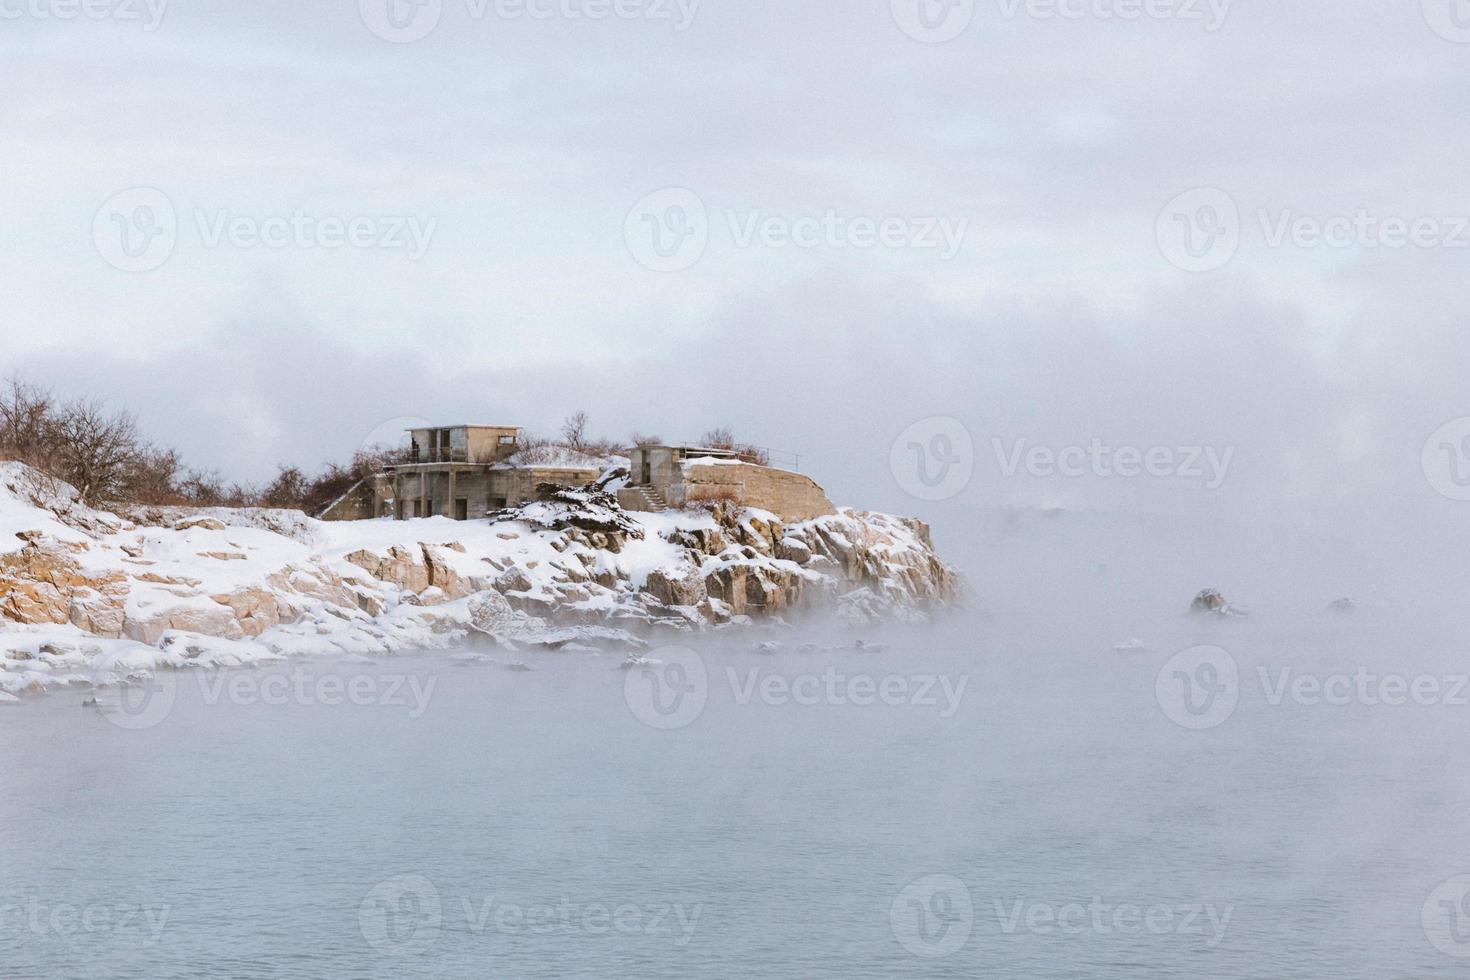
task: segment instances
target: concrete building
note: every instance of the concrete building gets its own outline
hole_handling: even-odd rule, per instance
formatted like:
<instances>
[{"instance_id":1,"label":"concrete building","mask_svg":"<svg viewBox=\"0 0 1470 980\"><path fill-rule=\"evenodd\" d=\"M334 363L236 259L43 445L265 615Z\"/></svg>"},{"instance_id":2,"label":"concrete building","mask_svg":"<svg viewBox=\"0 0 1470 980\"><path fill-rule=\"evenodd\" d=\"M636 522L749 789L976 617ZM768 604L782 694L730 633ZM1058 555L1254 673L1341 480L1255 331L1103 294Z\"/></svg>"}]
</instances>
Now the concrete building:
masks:
<instances>
[{"instance_id":1,"label":"concrete building","mask_svg":"<svg viewBox=\"0 0 1470 980\"><path fill-rule=\"evenodd\" d=\"M628 485L618 493L619 504L626 510L654 511L682 507L703 501L728 501L738 505L768 510L788 521L800 521L837 512L819 485L801 473L741 460L735 452L707 447L651 445L633 448Z\"/></svg>"},{"instance_id":2,"label":"concrete building","mask_svg":"<svg viewBox=\"0 0 1470 980\"><path fill-rule=\"evenodd\" d=\"M601 466L574 461L518 462L520 428L511 426L461 425L411 430L412 444L408 460L386 468L384 472L361 482L321 514L323 520L349 520L391 516L400 520L428 516L445 516L460 520L480 518L494 511L534 499L541 484L569 487L582 486L600 476Z\"/></svg>"}]
</instances>

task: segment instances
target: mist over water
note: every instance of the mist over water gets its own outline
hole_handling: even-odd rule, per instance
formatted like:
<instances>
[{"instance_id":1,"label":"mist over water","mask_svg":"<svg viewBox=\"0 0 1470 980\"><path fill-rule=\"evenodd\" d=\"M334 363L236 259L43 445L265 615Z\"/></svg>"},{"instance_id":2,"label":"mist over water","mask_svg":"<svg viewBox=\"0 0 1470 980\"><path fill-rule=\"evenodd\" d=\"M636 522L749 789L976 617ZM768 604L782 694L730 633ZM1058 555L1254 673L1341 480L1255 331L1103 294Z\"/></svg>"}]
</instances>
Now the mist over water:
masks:
<instances>
[{"instance_id":1,"label":"mist over water","mask_svg":"<svg viewBox=\"0 0 1470 980\"><path fill-rule=\"evenodd\" d=\"M975 518L972 607L934 624L859 631L831 624L786 631L672 638L646 668L619 669L621 653L502 653L295 662L264 670L176 676L164 717L136 731L64 694L1 711L0 961L18 977L649 976L1460 976L1453 879L1470 870L1462 819L1470 792L1458 758L1470 721L1459 613L1419 587L1432 571L1355 562L1320 542L1278 539L1275 550L1238 533L1087 514L1016 512ZM1191 596L1215 585L1249 617L1188 617ZM1352 615L1326 612L1340 593L1359 599Z\"/></svg>"}]
</instances>

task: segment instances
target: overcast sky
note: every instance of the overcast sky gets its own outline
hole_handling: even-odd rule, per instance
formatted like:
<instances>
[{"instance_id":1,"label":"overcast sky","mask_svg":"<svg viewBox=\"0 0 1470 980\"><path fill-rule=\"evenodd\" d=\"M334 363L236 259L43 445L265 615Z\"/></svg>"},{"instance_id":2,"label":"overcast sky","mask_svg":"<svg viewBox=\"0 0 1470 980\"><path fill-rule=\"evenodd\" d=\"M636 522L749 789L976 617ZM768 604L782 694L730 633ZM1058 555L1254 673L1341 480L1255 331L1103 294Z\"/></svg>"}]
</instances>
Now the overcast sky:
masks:
<instances>
[{"instance_id":1,"label":"overcast sky","mask_svg":"<svg viewBox=\"0 0 1470 980\"><path fill-rule=\"evenodd\" d=\"M1165 511L1200 516L1316 516L1461 530L1470 512L1456 477L1470 409L1467 307L1470 14L1458 0L550 0L251 0L0 0L0 316L0 367L137 411L148 433L232 479L265 480L280 462L316 467L406 419L516 423L547 433L571 410L587 409L599 434L653 433L684 440L725 422L750 441L795 453L838 501L961 522L966 508L1012 504ZM1155 453L1152 474L1117 451Z\"/></svg>"}]
</instances>

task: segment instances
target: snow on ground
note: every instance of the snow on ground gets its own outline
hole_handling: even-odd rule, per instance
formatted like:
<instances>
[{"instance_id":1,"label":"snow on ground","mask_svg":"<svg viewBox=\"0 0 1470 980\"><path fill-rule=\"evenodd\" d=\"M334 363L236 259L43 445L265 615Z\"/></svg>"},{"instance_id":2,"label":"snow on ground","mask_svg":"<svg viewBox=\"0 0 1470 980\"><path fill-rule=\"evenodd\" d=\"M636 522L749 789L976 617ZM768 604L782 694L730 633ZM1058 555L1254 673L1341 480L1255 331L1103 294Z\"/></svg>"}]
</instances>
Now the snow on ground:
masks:
<instances>
[{"instance_id":1,"label":"snow on ground","mask_svg":"<svg viewBox=\"0 0 1470 980\"><path fill-rule=\"evenodd\" d=\"M500 521L459 522L440 517L402 521L319 522L290 511L130 507L118 515L83 507L71 489L9 462L0 468L0 692L13 695L78 684L135 680L159 668L238 666L297 656L381 655L462 645L472 638L517 647L639 649L641 631L737 626L815 601L873 618L952 598L958 586L913 525L895 518L850 512L783 527L774 515L752 510L717 517L708 512L626 513L607 494L573 491L508 512Z\"/></svg>"}]
</instances>

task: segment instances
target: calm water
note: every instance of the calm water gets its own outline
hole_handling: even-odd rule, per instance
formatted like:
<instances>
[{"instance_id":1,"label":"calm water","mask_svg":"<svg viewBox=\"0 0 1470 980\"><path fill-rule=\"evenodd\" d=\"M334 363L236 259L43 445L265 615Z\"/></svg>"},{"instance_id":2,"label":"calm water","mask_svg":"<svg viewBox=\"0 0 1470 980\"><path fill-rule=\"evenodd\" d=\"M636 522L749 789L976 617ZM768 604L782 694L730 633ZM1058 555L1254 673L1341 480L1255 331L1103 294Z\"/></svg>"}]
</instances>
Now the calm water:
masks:
<instances>
[{"instance_id":1,"label":"calm water","mask_svg":"<svg viewBox=\"0 0 1470 980\"><path fill-rule=\"evenodd\" d=\"M1462 977L1466 963L1430 942L1420 913L1448 914L1435 887L1470 870L1466 752L1470 706L1270 702L1256 667L1326 675L1360 666L1440 676L1461 660L1453 642L1425 635L1409 642L1386 616L1198 625L1176 616L1150 630L1148 652L1113 652L1127 622L1060 613L1031 622L971 622L880 637L884 652L752 652L752 639L699 646L707 683L692 664L629 681L614 658L564 652L530 658L531 672L433 657L316 664L280 698L261 681L290 671L252 671L233 693L180 678L168 713L155 726L129 731L67 694L0 711L0 975L31 977L762 977L1015 976ZM1159 700L1158 673L1176 651L1203 641L1227 648L1239 670L1234 713L1204 731L1180 727ZM357 704L320 703L322 676L358 686ZM834 703L888 683L889 704ZM847 645L851 634L812 638Z\"/></svg>"}]
</instances>

